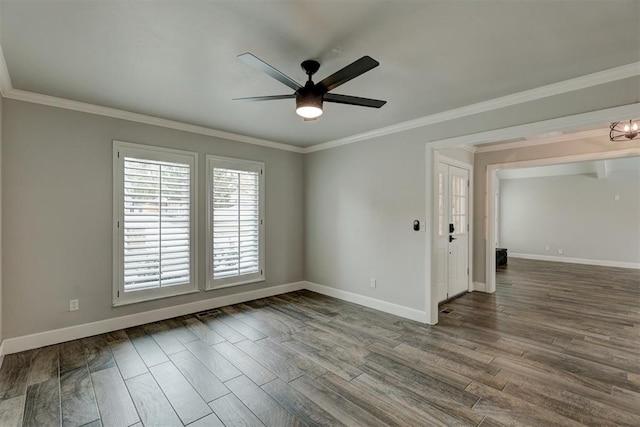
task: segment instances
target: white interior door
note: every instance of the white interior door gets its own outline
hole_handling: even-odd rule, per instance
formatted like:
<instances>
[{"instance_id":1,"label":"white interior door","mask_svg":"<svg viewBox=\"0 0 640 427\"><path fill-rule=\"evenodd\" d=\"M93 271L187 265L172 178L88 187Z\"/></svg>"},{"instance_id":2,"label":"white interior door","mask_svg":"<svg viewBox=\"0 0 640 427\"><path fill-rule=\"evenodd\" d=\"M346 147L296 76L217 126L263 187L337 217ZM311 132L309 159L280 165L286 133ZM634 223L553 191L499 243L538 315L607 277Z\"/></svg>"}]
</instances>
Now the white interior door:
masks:
<instances>
[{"instance_id":1,"label":"white interior door","mask_svg":"<svg viewBox=\"0 0 640 427\"><path fill-rule=\"evenodd\" d=\"M436 282L437 296L439 302L468 290L469 275L469 171L464 169L439 162L436 183L437 204L436 255Z\"/></svg>"}]
</instances>

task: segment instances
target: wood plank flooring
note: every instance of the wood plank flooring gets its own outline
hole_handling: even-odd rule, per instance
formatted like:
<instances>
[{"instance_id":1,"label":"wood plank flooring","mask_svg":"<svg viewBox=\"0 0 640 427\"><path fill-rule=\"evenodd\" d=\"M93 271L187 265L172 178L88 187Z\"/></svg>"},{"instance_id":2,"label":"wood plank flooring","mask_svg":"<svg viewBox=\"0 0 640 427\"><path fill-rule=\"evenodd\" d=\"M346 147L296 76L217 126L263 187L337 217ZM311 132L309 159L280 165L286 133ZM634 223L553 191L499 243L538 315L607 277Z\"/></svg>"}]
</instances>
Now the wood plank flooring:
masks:
<instances>
[{"instance_id":1,"label":"wood plank flooring","mask_svg":"<svg viewBox=\"0 0 640 427\"><path fill-rule=\"evenodd\" d=\"M286 294L34 350L6 356L0 372L0 425L61 426L263 426L333 425L392 426L640 426L640 272L633 270L511 259L507 267L498 270L496 294L469 293L442 306L439 325L431 327L307 291Z\"/></svg>"}]
</instances>

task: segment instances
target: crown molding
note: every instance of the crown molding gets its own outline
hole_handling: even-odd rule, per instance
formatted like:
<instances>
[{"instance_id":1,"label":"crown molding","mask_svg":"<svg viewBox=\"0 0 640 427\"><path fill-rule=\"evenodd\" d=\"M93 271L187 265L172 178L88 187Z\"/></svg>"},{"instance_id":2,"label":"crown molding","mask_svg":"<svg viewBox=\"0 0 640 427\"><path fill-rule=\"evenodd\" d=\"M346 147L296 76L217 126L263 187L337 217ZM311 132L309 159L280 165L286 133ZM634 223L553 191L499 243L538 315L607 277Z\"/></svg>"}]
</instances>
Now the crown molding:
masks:
<instances>
[{"instance_id":1,"label":"crown molding","mask_svg":"<svg viewBox=\"0 0 640 427\"><path fill-rule=\"evenodd\" d=\"M286 144L242 135L186 123L117 109L35 93L16 89L11 89L2 94L5 98L55 107L104 116L119 119L193 133L277 149L299 153L304 153L304 148Z\"/></svg>"},{"instance_id":2,"label":"crown molding","mask_svg":"<svg viewBox=\"0 0 640 427\"><path fill-rule=\"evenodd\" d=\"M133 112L50 96L13 88L2 47L0 45L0 94L5 98L93 114L171 129L234 141L299 153L304 153L304 149L293 145L232 133L210 128Z\"/></svg>"},{"instance_id":3,"label":"crown molding","mask_svg":"<svg viewBox=\"0 0 640 427\"><path fill-rule=\"evenodd\" d=\"M234 141L299 153L304 153L304 148L292 145L219 130L210 128L133 112L50 96L13 88L2 47L0 45L0 94L5 98L93 114L171 129Z\"/></svg>"},{"instance_id":4,"label":"crown molding","mask_svg":"<svg viewBox=\"0 0 640 427\"><path fill-rule=\"evenodd\" d=\"M640 75L640 61L555 83L524 91L446 111L403 122L343 138L311 146L306 149L304 153L310 153L383 136L448 121L536 100L548 97L604 84Z\"/></svg>"},{"instance_id":5,"label":"crown molding","mask_svg":"<svg viewBox=\"0 0 640 427\"><path fill-rule=\"evenodd\" d=\"M306 147L302 147L248 136L162 118L76 101L30 92L13 88L3 52L0 45L0 94L6 98L56 107L177 130L282 150L305 154L388 135L494 110L551 96L587 88L640 75L640 61L521 92L434 114L346 137ZM466 151L475 152L469 146ZM499 138L495 138L485 142L492 142ZM451 139L456 140L464 137Z\"/></svg>"},{"instance_id":6,"label":"crown molding","mask_svg":"<svg viewBox=\"0 0 640 427\"><path fill-rule=\"evenodd\" d=\"M636 116L640 109L640 102L627 105L562 117L531 123L455 137L439 141L429 142L428 146L436 149L466 145L475 145L518 138L525 138L545 133L575 129L600 123L613 121L620 117ZM562 136L576 135L579 133L561 135L552 138L558 138ZM538 142L543 143L542 141L521 141L532 143Z\"/></svg>"},{"instance_id":7,"label":"crown molding","mask_svg":"<svg viewBox=\"0 0 640 427\"><path fill-rule=\"evenodd\" d=\"M476 153L481 153L499 151L510 149L522 148L548 144L553 143L563 142L581 139L595 138L609 135L608 129L598 129L572 133L560 135L534 140L517 141L506 143L501 143L476 147Z\"/></svg>"}]
</instances>

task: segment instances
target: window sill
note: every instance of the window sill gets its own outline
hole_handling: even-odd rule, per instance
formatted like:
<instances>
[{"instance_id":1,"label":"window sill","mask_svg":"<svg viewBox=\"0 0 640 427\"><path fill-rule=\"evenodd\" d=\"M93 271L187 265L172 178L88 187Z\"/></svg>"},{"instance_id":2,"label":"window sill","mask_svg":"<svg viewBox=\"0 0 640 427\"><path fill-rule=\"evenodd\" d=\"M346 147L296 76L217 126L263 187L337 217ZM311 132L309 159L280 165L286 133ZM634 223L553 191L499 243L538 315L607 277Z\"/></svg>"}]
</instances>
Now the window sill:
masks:
<instances>
[{"instance_id":1,"label":"window sill","mask_svg":"<svg viewBox=\"0 0 640 427\"><path fill-rule=\"evenodd\" d=\"M196 290L191 289L186 291L178 292L166 295L161 295L151 296L140 299L136 299L121 301L115 301L112 303L112 307L117 307L146 302L151 301L179 296L184 295L199 293L201 289L194 289Z\"/></svg>"},{"instance_id":2,"label":"window sill","mask_svg":"<svg viewBox=\"0 0 640 427\"><path fill-rule=\"evenodd\" d=\"M255 283L263 282L267 281L266 280L265 276L261 278L249 279L249 280L238 282L230 283L222 285L216 286L212 286L205 288L205 291L210 291L217 290L234 287L244 285Z\"/></svg>"}]
</instances>

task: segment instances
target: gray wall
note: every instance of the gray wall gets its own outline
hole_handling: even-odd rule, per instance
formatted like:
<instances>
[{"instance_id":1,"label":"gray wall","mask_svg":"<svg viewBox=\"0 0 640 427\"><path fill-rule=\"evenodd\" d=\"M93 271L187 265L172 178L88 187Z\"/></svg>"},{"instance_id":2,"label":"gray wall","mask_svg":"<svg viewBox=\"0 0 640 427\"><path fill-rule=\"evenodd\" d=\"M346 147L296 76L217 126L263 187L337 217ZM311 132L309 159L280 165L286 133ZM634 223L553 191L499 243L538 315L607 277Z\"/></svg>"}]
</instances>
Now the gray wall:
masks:
<instances>
[{"instance_id":1,"label":"gray wall","mask_svg":"<svg viewBox=\"0 0 640 427\"><path fill-rule=\"evenodd\" d=\"M602 179L587 175L579 175L500 180L500 245L507 248L510 253L516 253L636 263L640 263L640 171L617 171ZM562 249L564 254L558 255L557 249ZM616 202L615 195L621 198ZM544 248L549 245L549 252Z\"/></svg>"},{"instance_id":2,"label":"gray wall","mask_svg":"<svg viewBox=\"0 0 640 427\"><path fill-rule=\"evenodd\" d=\"M379 141L353 144L305 155L306 243L306 279L312 282L420 310L424 310L425 292L425 233L412 231L413 219L425 220L427 187L425 179L426 143L392 138L383 139ZM377 288L370 288L370 278L377 278Z\"/></svg>"},{"instance_id":3,"label":"gray wall","mask_svg":"<svg viewBox=\"0 0 640 427\"><path fill-rule=\"evenodd\" d=\"M431 195L433 155L428 142L479 132L634 103L640 101L639 79L632 78L579 91L550 97L464 118L305 155L305 278L311 282L420 310L425 310L433 322L437 307L430 295L426 295L432 275L430 237L432 208ZM484 282L484 193L486 160L500 159L508 161L519 156L517 152L484 157L485 163L474 162L474 280ZM427 220L426 233L412 232L411 224L414 219ZM377 278L377 288L371 288L369 282L372 277ZM524 149L523 156L535 155Z\"/></svg>"},{"instance_id":4,"label":"gray wall","mask_svg":"<svg viewBox=\"0 0 640 427\"><path fill-rule=\"evenodd\" d=\"M219 139L109 118L12 100L4 100L3 192L2 245L4 249L4 319L6 338L75 325L238 292L304 280L303 199L303 159L301 154ZM112 308L112 143L113 139L199 152L199 248L198 279L202 286L205 278L205 153L266 162L266 282ZM70 298L79 298L80 311L68 312Z\"/></svg>"},{"instance_id":5,"label":"gray wall","mask_svg":"<svg viewBox=\"0 0 640 427\"><path fill-rule=\"evenodd\" d=\"M14 337L259 288L307 279L314 282L422 310L429 299L425 294L431 275L429 234L431 210L432 151L426 143L466 134L638 102L638 79L628 79L574 93L564 94L469 117L302 156L298 154L93 115L5 99L4 114L2 174L4 287L3 316L6 337ZM209 153L266 162L267 207L267 282L115 308L111 307L112 273L111 246L112 163L111 140L115 139L200 152L200 183L204 178L204 153ZM484 277L484 251L482 218L484 199L475 195L476 228L475 277ZM485 158L490 161L531 155L527 149ZM486 163L475 164L475 185L483 185ZM204 279L204 239L199 240L199 281ZM410 225L415 218L428 221L426 233L415 233ZM80 298L80 311L67 312L70 298ZM201 191L199 225L204 230L204 195ZM377 289L368 287L371 276L379 280Z\"/></svg>"},{"instance_id":6,"label":"gray wall","mask_svg":"<svg viewBox=\"0 0 640 427\"><path fill-rule=\"evenodd\" d=\"M474 269L473 280L482 283L486 283L486 271L485 267L486 259L486 239L485 230L486 210L485 206L486 180L487 165L561 157L583 154L606 153L611 153L637 147L637 142L620 142L613 145L606 136L598 139L568 141L556 144L551 144L483 153L476 153L474 164L474 254L473 265ZM500 244L503 245L504 236L500 235Z\"/></svg>"}]
</instances>

